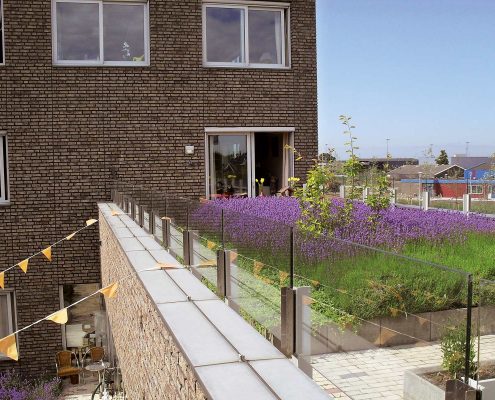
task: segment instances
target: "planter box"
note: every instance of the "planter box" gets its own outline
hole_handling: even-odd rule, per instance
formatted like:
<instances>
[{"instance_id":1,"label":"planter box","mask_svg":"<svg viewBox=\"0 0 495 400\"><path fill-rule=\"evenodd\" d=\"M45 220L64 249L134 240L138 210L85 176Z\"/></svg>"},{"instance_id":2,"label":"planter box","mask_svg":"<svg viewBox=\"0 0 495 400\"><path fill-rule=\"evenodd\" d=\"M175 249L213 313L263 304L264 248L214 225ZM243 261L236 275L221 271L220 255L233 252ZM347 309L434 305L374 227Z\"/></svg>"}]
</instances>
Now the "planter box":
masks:
<instances>
[{"instance_id":1,"label":"planter box","mask_svg":"<svg viewBox=\"0 0 495 400\"><path fill-rule=\"evenodd\" d=\"M449 393L449 397L446 396L446 392L420 375L439 371L440 367L434 367L432 368L424 368L406 371L404 375L404 400L442 400L460 398L460 397L456 397L451 393ZM482 390L482 400L490 400L495 399L495 378L480 381L478 389ZM477 386L476 381L469 380L470 387L472 387L473 391L468 390L468 396L461 395L464 400L464 398L476 398L475 390ZM460 383L461 386L468 387L461 383Z\"/></svg>"},{"instance_id":2,"label":"planter box","mask_svg":"<svg viewBox=\"0 0 495 400\"><path fill-rule=\"evenodd\" d=\"M405 372L404 377L404 400L445 400L445 391L435 385L419 375L434 372L439 370L439 368L422 368L420 369L410 370Z\"/></svg>"}]
</instances>

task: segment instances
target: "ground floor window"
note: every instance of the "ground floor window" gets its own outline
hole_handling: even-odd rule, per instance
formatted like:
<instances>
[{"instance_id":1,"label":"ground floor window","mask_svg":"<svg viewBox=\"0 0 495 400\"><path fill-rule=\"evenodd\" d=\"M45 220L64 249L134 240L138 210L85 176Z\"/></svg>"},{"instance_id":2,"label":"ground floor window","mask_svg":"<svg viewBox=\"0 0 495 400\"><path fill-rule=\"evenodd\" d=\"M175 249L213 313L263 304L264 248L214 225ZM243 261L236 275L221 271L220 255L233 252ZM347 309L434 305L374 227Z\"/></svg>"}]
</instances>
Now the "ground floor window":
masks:
<instances>
[{"instance_id":1,"label":"ground floor window","mask_svg":"<svg viewBox=\"0 0 495 400\"><path fill-rule=\"evenodd\" d=\"M15 331L16 322L15 319L15 305L14 292L4 290L0 292L0 337L5 337L9 335ZM0 354L0 359L7 358Z\"/></svg>"},{"instance_id":2,"label":"ground floor window","mask_svg":"<svg viewBox=\"0 0 495 400\"><path fill-rule=\"evenodd\" d=\"M472 194L483 194L483 185L476 184L472 184L470 185L469 186L469 193Z\"/></svg>"},{"instance_id":3,"label":"ground floor window","mask_svg":"<svg viewBox=\"0 0 495 400\"><path fill-rule=\"evenodd\" d=\"M293 169L292 152L284 147L292 143L292 132L283 132L255 131L253 132L215 132L207 133L207 195L211 198L268 196L274 195L288 185L288 178L293 175Z\"/></svg>"},{"instance_id":4,"label":"ground floor window","mask_svg":"<svg viewBox=\"0 0 495 400\"><path fill-rule=\"evenodd\" d=\"M97 346L106 347L107 341L106 316L103 307L101 296L94 296L80 303L75 306L68 309L68 321L66 325L62 326L63 342L63 348L72 350L82 355L87 348ZM97 282L90 284L78 284L64 285L60 287L60 294L61 308L66 307L99 290L100 286Z\"/></svg>"}]
</instances>

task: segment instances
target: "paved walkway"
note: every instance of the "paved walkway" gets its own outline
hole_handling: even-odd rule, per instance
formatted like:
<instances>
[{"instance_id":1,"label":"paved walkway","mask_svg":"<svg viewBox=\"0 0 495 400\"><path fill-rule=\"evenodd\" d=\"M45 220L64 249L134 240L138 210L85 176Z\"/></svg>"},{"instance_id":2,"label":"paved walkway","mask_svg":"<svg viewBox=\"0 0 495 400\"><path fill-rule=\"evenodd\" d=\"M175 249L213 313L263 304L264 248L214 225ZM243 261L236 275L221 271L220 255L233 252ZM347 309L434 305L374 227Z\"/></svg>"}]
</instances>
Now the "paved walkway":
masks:
<instances>
[{"instance_id":1,"label":"paved walkway","mask_svg":"<svg viewBox=\"0 0 495 400\"><path fill-rule=\"evenodd\" d=\"M94 376L88 373L85 380L85 383L81 383L76 385L72 385L68 379L63 380L63 388L61 396L61 400L90 400L93 392L98 384L98 379L96 375ZM95 396L95 399L99 399L99 396Z\"/></svg>"},{"instance_id":2,"label":"paved walkway","mask_svg":"<svg viewBox=\"0 0 495 400\"><path fill-rule=\"evenodd\" d=\"M439 366L441 362L441 352L439 343L418 347L408 346L342 353L330 354L312 357L312 363L314 370L314 379L334 398L340 398L357 400L374 399L394 400L403 398L403 379L405 371L418 368ZM495 360L495 335L483 336L481 342L481 360Z\"/></svg>"}]
</instances>

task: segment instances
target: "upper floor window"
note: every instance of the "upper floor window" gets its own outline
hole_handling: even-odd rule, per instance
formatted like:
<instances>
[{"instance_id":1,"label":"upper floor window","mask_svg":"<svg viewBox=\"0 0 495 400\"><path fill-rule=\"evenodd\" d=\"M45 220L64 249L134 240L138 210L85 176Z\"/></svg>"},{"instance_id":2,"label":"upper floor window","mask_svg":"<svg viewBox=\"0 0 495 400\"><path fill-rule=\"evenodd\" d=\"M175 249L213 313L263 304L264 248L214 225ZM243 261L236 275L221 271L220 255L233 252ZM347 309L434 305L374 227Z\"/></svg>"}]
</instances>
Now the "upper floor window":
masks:
<instances>
[{"instance_id":1,"label":"upper floor window","mask_svg":"<svg viewBox=\"0 0 495 400\"><path fill-rule=\"evenodd\" d=\"M8 172L8 158L7 137L4 132L0 131L0 203L5 203L9 201L9 195Z\"/></svg>"},{"instance_id":2,"label":"upper floor window","mask_svg":"<svg viewBox=\"0 0 495 400\"><path fill-rule=\"evenodd\" d=\"M4 32L3 13L3 0L0 0L0 65L4 63Z\"/></svg>"},{"instance_id":3,"label":"upper floor window","mask_svg":"<svg viewBox=\"0 0 495 400\"><path fill-rule=\"evenodd\" d=\"M272 6L263 2L263 6L253 5L231 5L210 3L203 6L203 57L205 66L235 67L283 68L289 66L289 43L288 20L289 8L276 3Z\"/></svg>"},{"instance_id":4,"label":"upper floor window","mask_svg":"<svg viewBox=\"0 0 495 400\"><path fill-rule=\"evenodd\" d=\"M148 2L139 0L121 2L113 1L89 0L53 0L53 33L54 63L61 65L112 65L135 66L149 65Z\"/></svg>"}]
</instances>

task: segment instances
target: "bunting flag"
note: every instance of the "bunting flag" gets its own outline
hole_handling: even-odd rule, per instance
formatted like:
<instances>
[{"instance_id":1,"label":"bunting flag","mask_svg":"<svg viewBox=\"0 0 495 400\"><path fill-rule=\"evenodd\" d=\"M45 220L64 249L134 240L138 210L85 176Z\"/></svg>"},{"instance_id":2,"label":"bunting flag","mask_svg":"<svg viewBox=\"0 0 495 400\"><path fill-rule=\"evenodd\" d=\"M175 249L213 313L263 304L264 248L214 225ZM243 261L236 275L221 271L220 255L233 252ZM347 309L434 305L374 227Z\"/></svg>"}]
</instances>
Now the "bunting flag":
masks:
<instances>
[{"instance_id":1,"label":"bunting flag","mask_svg":"<svg viewBox=\"0 0 495 400\"><path fill-rule=\"evenodd\" d=\"M289 273L288 273L284 271L279 271L279 275L280 285L283 285L285 281L289 276Z\"/></svg>"},{"instance_id":2,"label":"bunting flag","mask_svg":"<svg viewBox=\"0 0 495 400\"><path fill-rule=\"evenodd\" d=\"M200 269L202 267L212 267L216 266L216 260L208 260L201 262L199 265Z\"/></svg>"},{"instance_id":3,"label":"bunting flag","mask_svg":"<svg viewBox=\"0 0 495 400\"><path fill-rule=\"evenodd\" d=\"M164 263L158 263L156 267L159 269L166 269L164 270L171 269L177 269L181 268L177 265L170 264Z\"/></svg>"},{"instance_id":4,"label":"bunting flag","mask_svg":"<svg viewBox=\"0 0 495 400\"><path fill-rule=\"evenodd\" d=\"M0 286L3 290L4 289L5 283L5 272L0 272Z\"/></svg>"},{"instance_id":5,"label":"bunting flag","mask_svg":"<svg viewBox=\"0 0 495 400\"><path fill-rule=\"evenodd\" d=\"M258 261L254 261L254 275L257 276L258 276L262 269L263 269L264 265L264 264Z\"/></svg>"},{"instance_id":6,"label":"bunting flag","mask_svg":"<svg viewBox=\"0 0 495 400\"><path fill-rule=\"evenodd\" d=\"M70 240L75 236L77 232L75 232L69 235L64 239L69 240Z\"/></svg>"},{"instance_id":7,"label":"bunting flag","mask_svg":"<svg viewBox=\"0 0 495 400\"><path fill-rule=\"evenodd\" d=\"M24 273L27 273L28 267L29 259L26 259L17 264L21 269Z\"/></svg>"},{"instance_id":8,"label":"bunting flag","mask_svg":"<svg viewBox=\"0 0 495 400\"><path fill-rule=\"evenodd\" d=\"M97 222L99 221L96 219L90 219L86 221L86 226L90 226L96 223Z\"/></svg>"},{"instance_id":9,"label":"bunting flag","mask_svg":"<svg viewBox=\"0 0 495 400\"><path fill-rule=\"evenodd\" d=\"M207 248L210 250L212 250L216 248L216 243L213 242L208 240L207 243Z\"/></svg>"},{"instance_id":10,"label":"bunting flag","mask_svg":"<svg viewBox=\"0 0 495 400\"><path fill-rule=\"evenodd\" d=\"M51 262L52 260L52 247L50 246L40 252ZM26 267L27 269L27 265L26 263Z\"/></svg>"},{"instance_id":11,"label":"bunting flag","mask_svg":"<svg viewBox=\"0 0 495 400\"><path fill-rule=\"evenodd\" d=\"M230 262L233 263L237 261L238 256L237 252L231 251L230 254Z\"/></svg>"},{"instance_id":12,"label":"bunting flag","mask_svg":"<svg viewBox=\"0 0 495 400\"><path fill-rule=\"evenodd\" d=\"M2 339L0 339L0 352L4 354L13 360L18 361L19 358L18 355L16 340L15 334L12 334Z\"/></svg>"},{"instance_id":13,"label":"bunting flag","mask_svg":"<svg viewBox=\"0 0 495 400\"><path fill-rule=\"evenodd\" d=\"M47 317L46 318L46 319L56 323L59 324L66 324L68 321L68 316L67 307L63 309L58 311L54 313Z\"/></svg>"},{"instance_id":14,"label":"bunting flag","mask_svg":"<svg viewBox=\"0 0 495 400\"><path fill-rule=\"evenodd\" d=\"M111 298L115 297L118 286L118 283L114 283L112 284L99 290L99 292L105 296L105 298Z\"/></svg>"},{"instance_id":15,"label":"bunting flag","mask_svg":"<svg viewBox=\"0 0 495 400\"><path fill-rule=\"evenodd\" d=\"M307 296L303 296L303 304L306 305L310 305L314 303L316 301L312 298Z\"/></svg>"}]
</instances>

